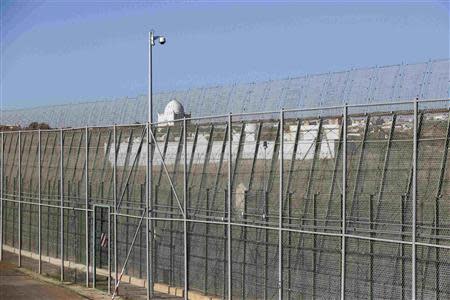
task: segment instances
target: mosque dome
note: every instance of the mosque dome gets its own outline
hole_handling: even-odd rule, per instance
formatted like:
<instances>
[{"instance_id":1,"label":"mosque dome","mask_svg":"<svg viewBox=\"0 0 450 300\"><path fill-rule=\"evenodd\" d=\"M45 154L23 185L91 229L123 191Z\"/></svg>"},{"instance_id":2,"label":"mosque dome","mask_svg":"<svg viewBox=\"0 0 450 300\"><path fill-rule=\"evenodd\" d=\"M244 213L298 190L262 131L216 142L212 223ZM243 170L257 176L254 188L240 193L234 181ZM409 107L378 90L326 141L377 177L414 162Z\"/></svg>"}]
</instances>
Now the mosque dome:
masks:
<instances>
[{"instance_id":1,"label":"mosque dome","mask_svg":"<svg viewBox=\"0 0 450 300\"><path fill-rule=\"evenodd\" d=\"M173 113L177 115L184 115L184 109L182 104L178 101L174 99L175 100L171 100L166 106L164 112L166 115Z\"/></svg>"}]
</instances>

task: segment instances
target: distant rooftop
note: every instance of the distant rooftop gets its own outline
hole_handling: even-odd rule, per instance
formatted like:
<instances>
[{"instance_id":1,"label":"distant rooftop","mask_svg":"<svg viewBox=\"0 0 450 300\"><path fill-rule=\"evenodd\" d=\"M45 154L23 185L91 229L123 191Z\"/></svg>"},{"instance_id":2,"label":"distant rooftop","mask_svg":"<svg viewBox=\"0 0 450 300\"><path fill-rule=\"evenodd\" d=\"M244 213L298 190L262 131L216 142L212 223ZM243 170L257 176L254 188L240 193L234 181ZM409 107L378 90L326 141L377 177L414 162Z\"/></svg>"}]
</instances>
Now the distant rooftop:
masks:
<instances>
[{"instance_id":1,"label":"distant rooftop","mask_svg":"<svg viewBox=\"0 0 450 300\"><path fill-rule=\"evenodd\" d=\"M158 113L162 113L167 103L173 99L180 102L187 113L191 113L193 117L242 112L254 112L280 109L339 105L345 103L367 103L414 99L444 99L450 97L450 60L446 59L414 64L404 64L351 70L332 73L310 75L271 81L189 89L184 91L165 92L154 95L154 116L155 121ZM132 98L125 98L112 101L104 101L47 106L33 108L4 111L2 124L14 124L27 125L34 121L47 123L52 127L73 127L91 125L100 125L144 123L147 119L147 97L143 95Z\"/></svg>"}]
</instances>

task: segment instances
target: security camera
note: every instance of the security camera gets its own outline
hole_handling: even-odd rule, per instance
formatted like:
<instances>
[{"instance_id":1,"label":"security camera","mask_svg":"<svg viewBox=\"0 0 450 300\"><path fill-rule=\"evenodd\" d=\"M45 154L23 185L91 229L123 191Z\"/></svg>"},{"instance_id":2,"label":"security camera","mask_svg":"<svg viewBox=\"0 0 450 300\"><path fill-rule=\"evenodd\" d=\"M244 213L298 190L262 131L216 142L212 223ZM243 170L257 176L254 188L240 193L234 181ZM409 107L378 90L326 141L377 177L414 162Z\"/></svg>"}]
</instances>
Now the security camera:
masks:
<instances>
[{"instance_id":1,"label":"security camera","mask_svg":"<svg viewBox=\"0 0 450 300\"><path fill-rule=\"evenodd\" d=\"M163 36L161 36L158 38L158 42L162 45L166 43L166 38Z\"/></svg>"}]
</instances>

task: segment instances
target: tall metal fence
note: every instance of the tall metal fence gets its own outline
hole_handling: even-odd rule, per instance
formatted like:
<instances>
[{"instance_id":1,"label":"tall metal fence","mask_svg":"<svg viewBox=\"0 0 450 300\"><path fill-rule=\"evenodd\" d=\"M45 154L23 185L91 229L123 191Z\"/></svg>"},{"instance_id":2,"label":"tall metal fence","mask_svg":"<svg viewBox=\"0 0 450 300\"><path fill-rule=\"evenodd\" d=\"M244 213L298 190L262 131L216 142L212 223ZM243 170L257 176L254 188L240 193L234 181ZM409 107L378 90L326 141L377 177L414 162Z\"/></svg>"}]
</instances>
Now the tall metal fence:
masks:
<instances>
[{"instance_id":1,"label":"tall metal fence","mask_svg":"<svg viewBox=\"0 0 450 300\"><path fill-rule=\"evenodd\" d=\"M153 120L157 119L157 112L163 112L167 103L174 99L182 103L185 110L195 116L203 116L230 112L237 113L256 112L262 109L274 110L320 106L343 105L345 101L349 104L370 104L386 101L397 101L416 98L425 99L441 99L449 97L450 59L440 59L421 63L392 65L358 69L322 74L314 74L277 80L188 89L158 93L154 94L154 110ZM136 122L145 123L148 118L147 110L141 108L147 105L147 94L116 99L112 101L98 99L92 102L76 103L7 110L0 113L1 124L28 126L32 121L44 122L53 127L69 127L91 125L132 124Z\"/></svg>"},{"instance_id":2,"label":"tall metal fence","mask_svg":"<svg viewBox=\"0 0 450 300\"><path fill-rule=\"evenodd\" d=\"M186 298L199 297L237 299L367 298L374 299L450 299L450 161L448 157L450 136L449 99L338 106L184 119L168 123L123 125L31 131L2 132L0 145L1 247L2 259L13 254L19 265L28 266L42 273L52 273L56 267L62 281L84 281L86 285L107 289L112 294L126 294L134 287L146 288L148 297L165 293Z\"/></svg>"}]
</instances>

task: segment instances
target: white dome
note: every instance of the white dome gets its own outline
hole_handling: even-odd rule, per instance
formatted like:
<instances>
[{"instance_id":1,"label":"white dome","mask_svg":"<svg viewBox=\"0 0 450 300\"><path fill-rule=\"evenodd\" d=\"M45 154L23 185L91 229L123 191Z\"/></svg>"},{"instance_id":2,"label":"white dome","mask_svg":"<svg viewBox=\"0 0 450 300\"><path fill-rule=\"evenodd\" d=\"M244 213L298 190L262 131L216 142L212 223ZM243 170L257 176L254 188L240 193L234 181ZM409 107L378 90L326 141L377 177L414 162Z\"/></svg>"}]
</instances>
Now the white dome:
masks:
<instances>
[{"instance_id":1,"label":"white dome","mask_svg":"<svg viewBox=\"0 0 450 300\"><path fill-rule=\"evenodd\" d=\"M185 115L184 114L184 109L181 103L174 99L175 100L171 100L166 106L164 112L166 114L170 114L172 113L180 115L179 114Z\"/></svg>"}]
</instances>

